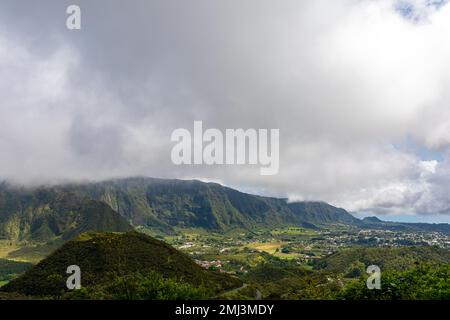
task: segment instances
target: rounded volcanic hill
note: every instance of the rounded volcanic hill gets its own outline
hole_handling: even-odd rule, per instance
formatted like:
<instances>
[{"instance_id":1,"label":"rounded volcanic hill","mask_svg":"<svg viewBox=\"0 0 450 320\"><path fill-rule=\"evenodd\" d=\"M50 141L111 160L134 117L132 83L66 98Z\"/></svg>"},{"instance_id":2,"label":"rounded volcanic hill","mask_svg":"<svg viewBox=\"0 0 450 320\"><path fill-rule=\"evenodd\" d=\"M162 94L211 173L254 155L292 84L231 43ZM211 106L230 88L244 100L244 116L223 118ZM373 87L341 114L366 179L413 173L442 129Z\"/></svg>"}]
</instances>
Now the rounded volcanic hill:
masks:
<instances>
[{"instance_id":1,"label":"rounded volcanic hill","mask_svg":"<svg viewBox=\"0 0 450 320\"><path fill-rule=\"evenodd\" d=\"M66 273L68 266L75 265L79 266L81 270L81 287L92 287L106 284L116 277L122 277L127 275L156 273L167 279L171 279L197 287L204 287L214 293L219 293L242 285L241 281L229 275L207 270L196 264L191 258L167 244L144 234L134 231L123 233L108 233L90 232L82 234L73 240L66 243L23 275L13 280L0 289L0 291L36 296L60 296L67 291L66 280L70 275Z\"/></svg>"}]
</instances>

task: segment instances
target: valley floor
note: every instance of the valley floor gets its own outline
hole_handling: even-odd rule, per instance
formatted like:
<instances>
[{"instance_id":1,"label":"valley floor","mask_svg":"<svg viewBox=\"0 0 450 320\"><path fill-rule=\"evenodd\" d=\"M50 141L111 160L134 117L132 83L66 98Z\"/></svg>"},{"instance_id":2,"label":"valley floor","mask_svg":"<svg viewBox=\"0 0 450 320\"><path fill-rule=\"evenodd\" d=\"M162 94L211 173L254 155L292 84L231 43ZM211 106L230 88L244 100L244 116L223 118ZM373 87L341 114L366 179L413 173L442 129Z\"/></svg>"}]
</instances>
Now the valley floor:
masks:
<instances>
[{"instance_id":1,"label":"valley floor","mask_svg":"<svg viewBox=\"0 0 450 320\"><path fill-rule=\"evenodd\" d=\"M241 279L242 286L226 290L213 298L228 299L418 299L450 299L450 237L439 233L420 233L335 227L337 228L311 229L295 227L249 230L234 229L224 233L209 232L202 229L178 229L176 234L165 235L150 229L140 228L139 231L164 241L184 253L204 269ZM43 244L0 241L0 287L30 268L29 262L35 264L61 245L63 241L55 241ZM367 275L366 268L373 263L381 268L382 283L390 282L396 289L384 286L385 290L369 291L366 286Z\"/></svg>"}]
</instances>

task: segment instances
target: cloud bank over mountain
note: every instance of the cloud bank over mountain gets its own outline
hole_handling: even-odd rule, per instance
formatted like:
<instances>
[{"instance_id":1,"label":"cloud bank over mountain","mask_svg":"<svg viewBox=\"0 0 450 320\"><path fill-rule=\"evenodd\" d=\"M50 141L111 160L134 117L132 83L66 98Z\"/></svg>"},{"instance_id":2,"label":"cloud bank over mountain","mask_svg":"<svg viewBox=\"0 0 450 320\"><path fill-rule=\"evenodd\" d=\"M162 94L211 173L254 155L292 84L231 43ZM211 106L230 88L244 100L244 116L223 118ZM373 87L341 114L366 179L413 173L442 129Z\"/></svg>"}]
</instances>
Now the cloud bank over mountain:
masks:
<instances>
[{"instance_id":1,"label":"cloud bank over mountain","mask_svg":"<svg viewBox=\"0 0 450 320\"><path fill-rule=\"evenodd\" d=\"M378 214L449 214L450 160L450 95L447 89L450 85L450 6L443 1L410 0L264 1L162 1L77 1L82 10L82 30L70 31L65 28L66 8L73 2L49 0L30 3L24 0L3 0L0 5L0 177L20 183L42 183L141 175L178 178L202 178L260 194L288 197L292 200L324 200L349 210ZM174 166L170 159L172 131L178 128L192 129L194 120L201 120L206 128L280 128L280 168L277 176L259 176L259 166Z\"/></svg>"}]
</instances>

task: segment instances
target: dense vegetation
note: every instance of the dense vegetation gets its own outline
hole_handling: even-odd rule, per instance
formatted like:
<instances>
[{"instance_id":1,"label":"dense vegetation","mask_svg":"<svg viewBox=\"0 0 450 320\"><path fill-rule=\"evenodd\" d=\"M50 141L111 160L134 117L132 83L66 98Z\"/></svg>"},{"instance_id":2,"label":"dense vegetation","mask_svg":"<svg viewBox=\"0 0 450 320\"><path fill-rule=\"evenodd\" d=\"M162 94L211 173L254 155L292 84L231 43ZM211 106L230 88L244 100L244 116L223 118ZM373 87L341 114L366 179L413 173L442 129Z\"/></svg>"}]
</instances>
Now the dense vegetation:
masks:
<instances>
[{"instance_id":1,"label":"dense vegetation","mask_svg":"<svg viewBox=\"0 0 450 320\"><path fill-rule=\"evenodd\" d=\"M93 299L188 299L225 298L253 299L258 297L274 299L449 299L449 278L450 250L429 246L425 241L430 230L442 232L427 243L437 243L445 247L445 235L450 233L449 224L414 224L387 222L374 218L356 219L345 211L321 202L288 203L285 199L262 197L243 193L217 184L191 181L134 178L95 183L26 189L0 184L0 222L1 258L40 262L33 267L29 264L0 259L0 286L6 283L0 290L0 299L30 298ZM66 267L74 264L80 266L82 271L82 289L73 291L66 290ZM366 287L366 267L373 264L382 269L382 290L369 291ZM360 230L365 228L387 230L389 247L376 247L381 245L373 235L360 238ZM188 248L185 255L164 242L132 230L132 228L158 236L181 249ZM415 242L400 235L401 230L413 231ZM210 270L200 267L192 258L196 260ZM237 276L212 271L217 269Z\"/></svg>"},{"instance_id":2,"label":"dense vegetation","mask_svg":"<svg viewBox=\"0 0 450 320\"><path fill-rule=\"evenodd\" d=\"M261 292L263 299L340 299L353 300L376 299L394 300L433 299L450 299L450 251L431 247L419 247L417 248L380 248L350 249L333 255L318 262L315 270L308 270L291 261L272 258L259 264L241 278ZM366 281L369 275L364 271L366 266L375 263L381 267L381 290L368 290ZM250 298L254 295L250 290L246 297L241 293L227 298Z\"/></svg>"},{"instance_id":3,"label":"dense vegetation","mask_svg":"<svg viewBox=\"0 0 450 320\"><path fill-rule=\"evenodd\" d=\"M33 266L31 263L20 262L12 261L13 260L0 259L0 283L8 281L14 278L18 275L23 273L28 270Z\"/></svg>"},{"instance_id":4,"label":"dense vegetation","mask_svg":"<svg viewBox=\"0 0 450 320\"><path fill-rule=\"evenodd\" d=\"M343 286L342 282L336 278L325 272L307 270L293 263L281 260L277 262L262 263L245 275L244 279L258 288L261 292L263 297L267 299L288 299L292 300L303 299L333 299Z\"/></svg>"},{"instance_id":5,"label":"dense vegetation","mask_svg":"<svg viewBox=\"0 0 450 320\"><path fill-rule=\"evenodd\" d=\"M436 247L423 246L423 247L378 248L361 248L343 249L315 263L315 269L324 269L331 272L344 274L348 277L358 277L365 272L365 266L376 265L380 267L382 271L394 270L403 271L424 263L429 263L434 265L445 264L450 264L450 250L441 249Z\"/></svg>"},{"instance_id":6,"label":"dense vegetation","mask_svg":"<svg viewBox=\"0 0 450 320\"><path fill-rule=\"evenodd\" d=\"M368 290L366 283L367 277L363 276L357 281L352 282L336 297L351 300L408 300L441 299L450 300L450 264L438 265L421 264L405 271L398 271L392 270L382 273L380 290Z\"/></svg>"},{"instance_id":7,"label":"dense vegetation","mask_svg":"<svg viewBox=\"0 0 450 320\"><path fill-rule=\"evenodd\" d=\"M15 190L0 186L0 239L42 242L58 239L69 240L81 233L88 231L127 231L133 229L127 221L105 203L72 193L59 192L49 189L24 190L26 189Z\"/></svg>"},{"instance_id":8,"label":"dense vegetation","mask_svg":"<svg viewBox=\"0 0 450 320\"><path fill-rule=\"evenodd\" d=\"M135 231L122 234L114 233L86 233L67 243L26 273L1 288L0 299L11 299L23 297L71 299L205 299L214 297L228 299L254 299L259 297L266 299L450 299L450 251L433 247L364 248L344 249L315 262L312 270L306 265L300 265L294 260L281 259L264 252L256 252L248 248L234 257L240 261L229 261L230 265L234 263L245 266L246 272L239 274L239 278L203 269L189 257L165 243ZM78 264L82 271L82 290L66 291L65 282L67 265ZM377 264L382 269L381 290L367 290L365 266ZM31 265L3 261L5 273L12 274L22 272Z\"/></svg>"},{"instance_id":9,"label":"dense vegetation","mask_svg":"<svg viewBox=\"0 0 450 320\"><path fill-rule=\"evenodd\" d=\"M51 219L45 217L43 224L41 214L47 212L59 194L76 194L82 199L90 199L104 203L136 226L147 226L170 233L174 227L198 227L210 230L226 230L238 227L250 229L257 227L270 227L292 225L314 228L319 224L340 223L355 223L359 221L344 210L339 209L322 202L295 204L287 203L285 199L262 197L244 193L213 183L206 183L198 181L169 180L146 178L133 178L96 183L68 185L30 189L18 188L6 185L0 186L0 236L7 238L24 238L32 226L31 238L46 239L56 234ZM28 226L26 230L19 230L19 226Z\"/></svg>"},{"instance_id":10,"label":"dense vegetation","mask_svg":"<svg viewBox=\"0 0 450 320\"><path fill-rule=\"evenodd\" d=\"M107 297L116 297L119 291L115 290L128 281L130 286L140 283L139 279L147 279L132 294L138 297L144 295L144 291L154 286L162 286L169 296L174 287L192 296L201 295L206 291L213 294L242 285L241 281L227 275L205 270L188 257L167 244L135 231L121 234L113 233L85 233L74 240L68 242L19 278L13 280L0 289L5 292L14 292L27 295L63 297L67 292L66 283L67 276L66 271L69 265L78 265L82 271L82 283L88 293L97 292ZM147 276L158 274L166 280Z\"/></svg>"},{"instance_id":11,"label":"dense vegetation","mask_svg":"<svg viewBox=\"0 0 450 320\"><path fill-rule=\"evenodd\" d=\"M122 276L114 275L110 281L99 283L93 286L83 287L79 290L64 293L61 297L63 299L74 299L119 300L193 300L206 299L215 293L202 285L197 287L189 283L183 282L174 278L164 278L161 274L154 271L151 271L145 274L139 273L134 273Z\"/></svg>"},{"instance_id":12,"label":"dense vegetation","mask_svg":"<svg viewBox=\"0 0 450 320\"><path fill-rule=\"evenodd\" d=\"M450 234L450 225L392 223L371 219L359 220L344 210L322 202L307 202L289 203L284 199L264 197L248 194L213 183L206 183L198 181L169 180L148 178L129 178L95 183L73 184L49 187L22 188L0 183L0 239L42 241L48 241L57 238L70 239L83 232L90 231L125 231L130 229L128 222L135 226L144 226L167 233L174 232L174 228L202 228L207 230L226 231L235 228L243 228L250 230L263 227L274 228L284 226L300 226L313 229L318 227L343 225L361 228L384 228L398 230L414 230L437 231Z\"/></svg>"}]
</instances>

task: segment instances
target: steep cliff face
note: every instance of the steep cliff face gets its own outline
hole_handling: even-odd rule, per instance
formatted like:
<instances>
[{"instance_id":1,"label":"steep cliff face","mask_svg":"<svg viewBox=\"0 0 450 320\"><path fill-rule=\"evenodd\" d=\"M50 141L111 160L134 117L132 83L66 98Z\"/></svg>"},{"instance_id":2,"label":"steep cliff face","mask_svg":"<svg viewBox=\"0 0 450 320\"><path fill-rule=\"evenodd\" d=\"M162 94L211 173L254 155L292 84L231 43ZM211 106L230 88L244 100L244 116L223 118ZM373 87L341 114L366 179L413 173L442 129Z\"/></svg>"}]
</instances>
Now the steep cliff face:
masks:
<instances>
[{"instance_id":1,"label":"steep cliff face","mask_svg":"<svg viewBox=\"0 0 450 320\"><path fill-rule=\"evenodd\" d=\"M294 225L314 228L318 225L338 223L355 224L358 220L342 209L336 208L324 203L288 203L283 199L264 197L248 194L216 184L197 181L169 180L146 178L131 178L96 183L76 184L33 189L15 188L3 185L0 189L0 238L26 240L47 240L58 237L69 238L83 231L91 230L108 231L123 231L129 229L128 222L134 225L151 227L165 231L169 231L176 227L193 227L221 231L233 228L276 227L288 225Z\"/></svg>"},{"instance_id":2,"label":"steep cliff face","mask_svg":"<svg viewBox=\"0 0 450 320\"><path fill-rule=\"evenodd\" d=\"M168 230L174 227L198 227L215 230L224 230L236 227L250 228L259 226L274 227L288 225L294 225L310 227L317 225L337 223L354 224L359 221L344 210L319 202L312 202L288 204L285 199L258 196L245 193L213 183L206 183L194 180L170 180L147 178L129 178L82 185L70 185L58 188L60 190L78 193L105 202L135 225L144 225Z\"/></svg>"},{"instance_id":3,"label":"steep cliff face","mask_svg":"<svg viewBox=\"0 0 450 320\"><path fill-rule=\"evenodd\" d=\"M66 240L70 239L83 232L90 231L127 231L132 228L126 220L105 203L72 193L60 192L50 189L18 189L3 187L0 191L0 239L39 241L43 242L60 238Z\"/></svg>"},{"instance_id":4,"label":"steep cliff face","mask_svg":"<svg viewBox=\"0 0 450 320\"><path fill-rule=\"evenodd\" d=\"M69 239L82 232L91 230L104 231L127 231L133 226L144 226L157 229L164 232L172 232L175 227L191 227L217 231L224 231L234 228L242 228L296 226L312 228L341 225L363 228L375 228L395 230L430 231L450 233L450 224L416 224L385 222L380 220L370 219L359 220L343 209L335 207L323 202L301 202L289 203L284 199L258 196L245 193L214 183L206 183L194 180L171 180L148 178L127 178L94 183L72 184L31 189L17 188L0 184L0 238L19 240L47 240L56 238Z\"/></svg>"}]
</instances>

